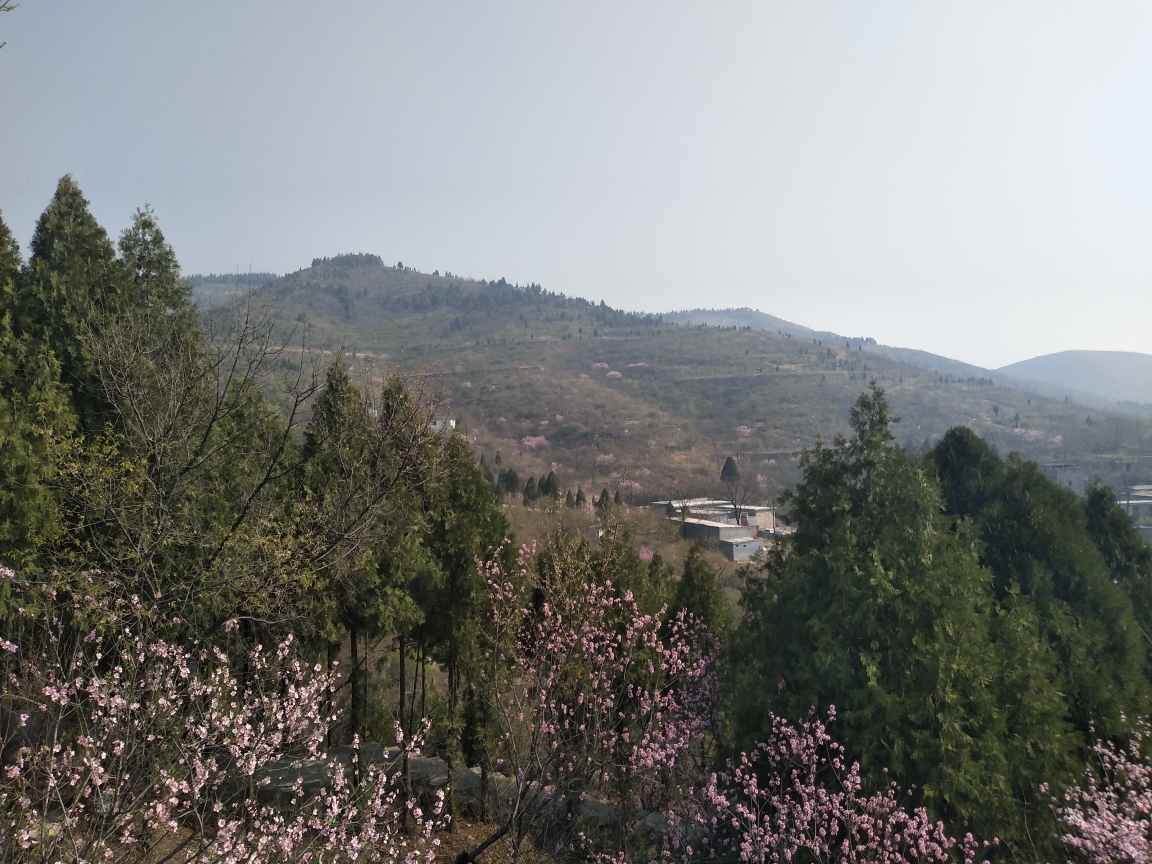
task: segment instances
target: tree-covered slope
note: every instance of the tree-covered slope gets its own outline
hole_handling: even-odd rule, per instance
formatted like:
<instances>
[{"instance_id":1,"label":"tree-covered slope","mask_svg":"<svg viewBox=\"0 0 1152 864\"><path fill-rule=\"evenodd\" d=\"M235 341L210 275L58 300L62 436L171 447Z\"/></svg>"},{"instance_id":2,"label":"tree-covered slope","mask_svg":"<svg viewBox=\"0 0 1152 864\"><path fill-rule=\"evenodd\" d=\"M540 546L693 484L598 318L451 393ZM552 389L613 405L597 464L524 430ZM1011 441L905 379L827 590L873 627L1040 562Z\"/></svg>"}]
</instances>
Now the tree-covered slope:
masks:
<instances>
[{"instance_id":1,"label":"tree-covered slope","mask_svg":"<svg viewBox=\"0 0 1152 864\"><path fill-rule=\"evenodd\" d=\"M314 343L342 349L354 374L377 375L396 365L436 373L444 396L479 450L525 477L557 472L564 487L623 488L635 500L664 495L714 492L725 456L735 455L755 497L768 501L797 480L799 450L848 428L848 408L873 376L883 384L899 417L902 445L928 447L953 425L966 424L1004 453L1015 450L1037 461L1085 461L1089 471L1113 480L1113 460L1148 446L1152 424L1124 415L1097 417L1088 427L1084 407L1006 388L987 377L934 371L865 350L863 343L739 325L678 324L663 316L629 313L541 288L386 265L372 255L327 258L255 290L254 300L277 309L284 330L308 331Z\"/></svg>"}]
</instances>

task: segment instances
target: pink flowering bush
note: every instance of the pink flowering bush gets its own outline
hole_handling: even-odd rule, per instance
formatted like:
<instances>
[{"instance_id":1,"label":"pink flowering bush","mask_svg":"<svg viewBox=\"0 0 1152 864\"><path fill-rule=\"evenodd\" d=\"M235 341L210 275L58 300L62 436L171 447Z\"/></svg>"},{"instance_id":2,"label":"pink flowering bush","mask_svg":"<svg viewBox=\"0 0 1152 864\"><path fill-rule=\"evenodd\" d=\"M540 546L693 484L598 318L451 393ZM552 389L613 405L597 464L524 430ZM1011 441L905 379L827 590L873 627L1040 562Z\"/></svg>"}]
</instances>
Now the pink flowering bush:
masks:
<instances>
[{"instance_id":1,"label":"pink flowering bush","mask_svg":"<svg viewBox=\"0 0 1152 864\"><path fill-rule=\"evenodd\" d=\"M669 835L667 857L684 862L718 859L746 862L788 862L798 860L822 862L882 862L888 864L911 862L949 862L956 852L968 864L974 861L981 846L969 833L959 843L947 834L942 822L933 823L923 809L906 810L900 803L896 785L875 794L863 793L858 763L848 764L843 747L832 740L819 718L812 716L797 726L773 716L771 737L726 772L710 775L701 792L702 812Z\"/></svg>"},{"instance_id":2,"label":"pink flowering bush","mask_svg":"<svg viewBox=\"0 0 1152 864\"><path fill-rule=\"evenodd\" d=\"M628 496L632 496L640 493L643 487L639 482L632 480L625 479L625 480L620 481L618 488L621 493Z\"/></svg>"},{"instance_id":3,"label":"pink flowering bush","mask_svg":"<svg viewBox=\"0 0 1152 864\"><path fill-rule=\"evenodd\" d=\"M623 842L621 830L650 814L676 813L702 771L707 739L715 720L714 644L708 634L681 616L662 629L660 617L642 614L630 592L619 597L611 584L572 578L581 568L562 566L530 588L527 576L531 550L521 549L519 574L504 574L495 562L484 568L492 602L492 629L485 655L494 704L496 769L507 776L509 784L503 803L503 818L511 834L514 859L525 836L531 835L537 848L560 858L569 852L578 857Z\"/></svg>"},{"instance_id":4,"label":"pink flowering bush","mask_svg":"<svg viewBox=\"0 0 1152 864\"><path fill-rule=\"evenodd\" d=\"M524 447L531 450L536 450L548 443L546 438L542 436L530 436L522 437L520 444Z\"/></svg>"},{"instance_id":5,"label":"pink flowering bush","mask_svg":"<svg viewBox=\"0 0 1152 864\"><path fill-rule=\"evenodd\" d=\"M1116 862L1152 862L1152 770L1143 755L1143 742L1147 734L1147 724L1140 723L1125 746L1097 740L1093 748L1098 764L1098 774L1089 768L1084 771L1084 785L1067 790L1062 801L1056 800L1052 802L1058 821L1066 831L1061 837L1064 843L1092 864L1112 864Z\"/></svg>"},{"instance_id":6,"label":"pink flowering bush","mask_svg":"<svg viewBox=\"0 0 1152 864\"><path fill-rule=\"evenodd\" d=\"M290 637L269 653L258 646L246 654L239 676L223 650L197 645L185 647L137 635L143 615L137 602L124 608L49 592L39 614L20 608L43 635L36 650L5 642L8 657L3 707L7 718L4 773L0 783L0 860L7 862L101 861L246 862L431 862L436 842L431 836L437 813L423 813L414 800L406 798L382 765L363 765L356 745L349 766L324 759L321 749L332 715L326 711L332 686L330 677L300 662ZM296 776L277 800L268 800L272 777ZM307 759L321 778L307 791L300 770Z\"/></svg>"}]
</instances>

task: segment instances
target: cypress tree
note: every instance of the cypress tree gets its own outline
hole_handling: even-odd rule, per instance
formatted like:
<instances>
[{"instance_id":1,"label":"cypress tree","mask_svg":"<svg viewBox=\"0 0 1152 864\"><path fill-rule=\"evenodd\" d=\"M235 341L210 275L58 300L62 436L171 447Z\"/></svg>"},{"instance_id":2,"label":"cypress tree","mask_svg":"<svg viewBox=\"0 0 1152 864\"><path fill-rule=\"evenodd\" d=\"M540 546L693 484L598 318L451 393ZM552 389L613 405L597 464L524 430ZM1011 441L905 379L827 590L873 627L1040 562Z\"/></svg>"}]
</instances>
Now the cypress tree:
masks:
<instances>
[{"instance_id":1,"label":"cypress tree","mask_svg":"<svg viewBox=\"0 0 1152 864\"><path fill-rule=\"evenodd\" d=\"M700 543L693 543L685 560L683 574L677 586L669 611L670 617L681 611L689 613L719 637L725 635L732 626L731 614L714 569L708 562ZM654 574L650 565L649 574ZM654 555L653 562L657 560Z\"/></svg>"},{"instance_id":2,"label":"cypress tree","mask_svg":"<svg viewBox=\"0 0 1152 864\"><path fill-rule=\"evenodd\" d=\"M73 429L75 418L69 409L67 389L61 384L59 363L47 344L27 333L19 335L14 331L13 320L16 315L22 275L19 246L0 216L0 561L12 566L26 567L39 544L51 539L56 529L56 497L47 484L53 472L46 446L48 433L63 434Z\"/></svg>"},{"instance_id":3,"label":"cypress tree","mask_svg":"<svg viewBox=\"0 0 1152 864\"><path fill-rule=\"evenodd\" d=\"M60 179L53 199L38 220L31 244L28 272L18 293L13 325L18 336L28 335L44 341L60 361L62 381L71 389L71 399L84 430L99 430L104 420L103 401L84 346L85 338L106 313L115 313L124 305L125 295L122 274L109 238L90 212L89 204L69 174Z\"/></svg>"}]
</instances>

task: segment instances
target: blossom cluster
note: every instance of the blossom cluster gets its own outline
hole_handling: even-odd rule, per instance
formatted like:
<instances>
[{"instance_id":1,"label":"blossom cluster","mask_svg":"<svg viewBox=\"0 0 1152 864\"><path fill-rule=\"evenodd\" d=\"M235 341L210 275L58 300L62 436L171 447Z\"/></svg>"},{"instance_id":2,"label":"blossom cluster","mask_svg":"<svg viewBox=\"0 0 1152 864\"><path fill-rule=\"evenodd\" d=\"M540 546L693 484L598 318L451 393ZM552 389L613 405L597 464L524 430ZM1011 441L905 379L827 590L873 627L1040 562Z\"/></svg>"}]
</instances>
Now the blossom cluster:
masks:
<instances>
[{"instance_id":1,"label":"blossom cluster","mask_svg":"<svg viewBox=\"0 0 1152 864\"><path fill-rule=\"evenodd\" d=\"M16 652L3 708L16 719L6 733L4 774L0 782L0 859L8 862L169 860L175 862L337 862L372 861L429 864L437 842L431 837L440 808L427 813L402 791L383 764L362 764L358 742L352 747L351 764L327 758L321 750L330 722L331 677L301 662L291 637L269 652L257 645L236 665L220 648L176 645L135 635L131 627L77 630L48 613L41 648ZM272 776L293 776L280 799L267 795ZM305 790L304 761L320 768L321 780Z\"/></svg>"},{"instance_id":2,"label":"blossom cluster","mask_svg":"<svg viewBox=\"0 0 1152 864\"><path fill-rule=\"evenodd\" d=\"M509 578L494 562L484 567L492 602L493 630L487 653L498 731L496 765L514 784L506 808L510 823L527 822L538 848L578 847L588 839L580 822L581 810L591 804L612 809L620 823L675 810L688 795L701 770L705 740L716 721L715 653L712 638L683 614L665 625L659 616L642 614L630 592L618 593L610 582L585 581L529 586L528 578ZM523 549L519 566L526 570L531 550Z\"/></svg>"},{"instance_id":3,"label":"blossom cluster","mask_svg":"<svg viewBox=\"0 0 1152 864\"><path fill-rule=\"evenodd\" d=\"M1062 799L1052 801L1059 822L1066 830L1060 839L1091 864L1111 864L1115 862L1152 862L1152 771L1143 755L1143 743L1148 733L1146 724L1140 723L1124 746L1105 741L1097 741L1093 749L1099 771L1085 769L1084 784L1067 790Z\"/></svg>"},{"instance_id":4,"label":"blossom cluster","mask_svg":"<svg viewBox=\"0 0 1152 864\"><path fill-rule=\"evenodd\" d=\"M843 747L834 741L819 718L813 715L796 725L774 716L769 740L758 745L751 754L743 754L729 771L710 775L699 796L706 806L693 824L683 827L670 844L671 856L682 861L702 860L722 852L742 862L788 862L799 859L821 862L878 862L882 864L947 863L957 851L966 864L971 864L990 843L980 844L970 833L958 842L948 834L942 822L933 822L923 808L907 809L902 805L896 784L872 795L863 792L858 763L849 764ZM835 718L835 709L829 708L829 718Z\"/></svg>"}]
</instances>

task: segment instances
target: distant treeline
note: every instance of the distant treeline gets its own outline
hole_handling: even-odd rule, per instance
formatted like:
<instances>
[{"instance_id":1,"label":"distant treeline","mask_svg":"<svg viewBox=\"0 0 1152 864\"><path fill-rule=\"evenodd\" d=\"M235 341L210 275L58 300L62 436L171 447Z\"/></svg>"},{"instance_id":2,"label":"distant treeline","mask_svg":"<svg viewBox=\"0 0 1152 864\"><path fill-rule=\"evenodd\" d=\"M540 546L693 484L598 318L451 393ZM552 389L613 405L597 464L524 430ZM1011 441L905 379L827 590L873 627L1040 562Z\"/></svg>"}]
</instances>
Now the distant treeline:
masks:
<instances>
[{"instance_id":1,"label":"distant treeline","mask_svg":"<svg viewBox=\"0 0 1152 864\"><path fill-rule=\"evenodd\" d=\"M251 273L194 274L186 277L186 281L194 288L207 284L235 284L252 285L258 287L280 278L280 274L269 272L249 272Z\"/></svg>"},{"instance_id":2,"label":"distant treeline","mask_svg":"<svg viewBox=\"0 0 1152 864\"><path fill-rule=\"evenodd\" d=\"M334 265L358 267L371 266L383 266L383 261L379 255L367 253L349 253L328 257L316 258L312 259L312 267L327 265Z\"/></svg>"},{"instance_id":3,"label":"distant treeline","mask_svg":"<svg viewBox=\"0 0 1152 864\"><path fill-rule=\"evenodd\" d=\"M416 293L385 298L384 304L393 311L424 312L446 309L468 312L493 313L521 307L547 308L585 313L595 321L607 327L640 326L655 326L662 323L662 316L644 313L635 313L614 309L602 301L598 304L582 298L570 298L561 293L550 292L534 282L523 288L510 284L503 277L498 281L473 283L478 287L464 287L458 284L436 285L429 282L424 290Z\"/></svg>"}]
</instances>

